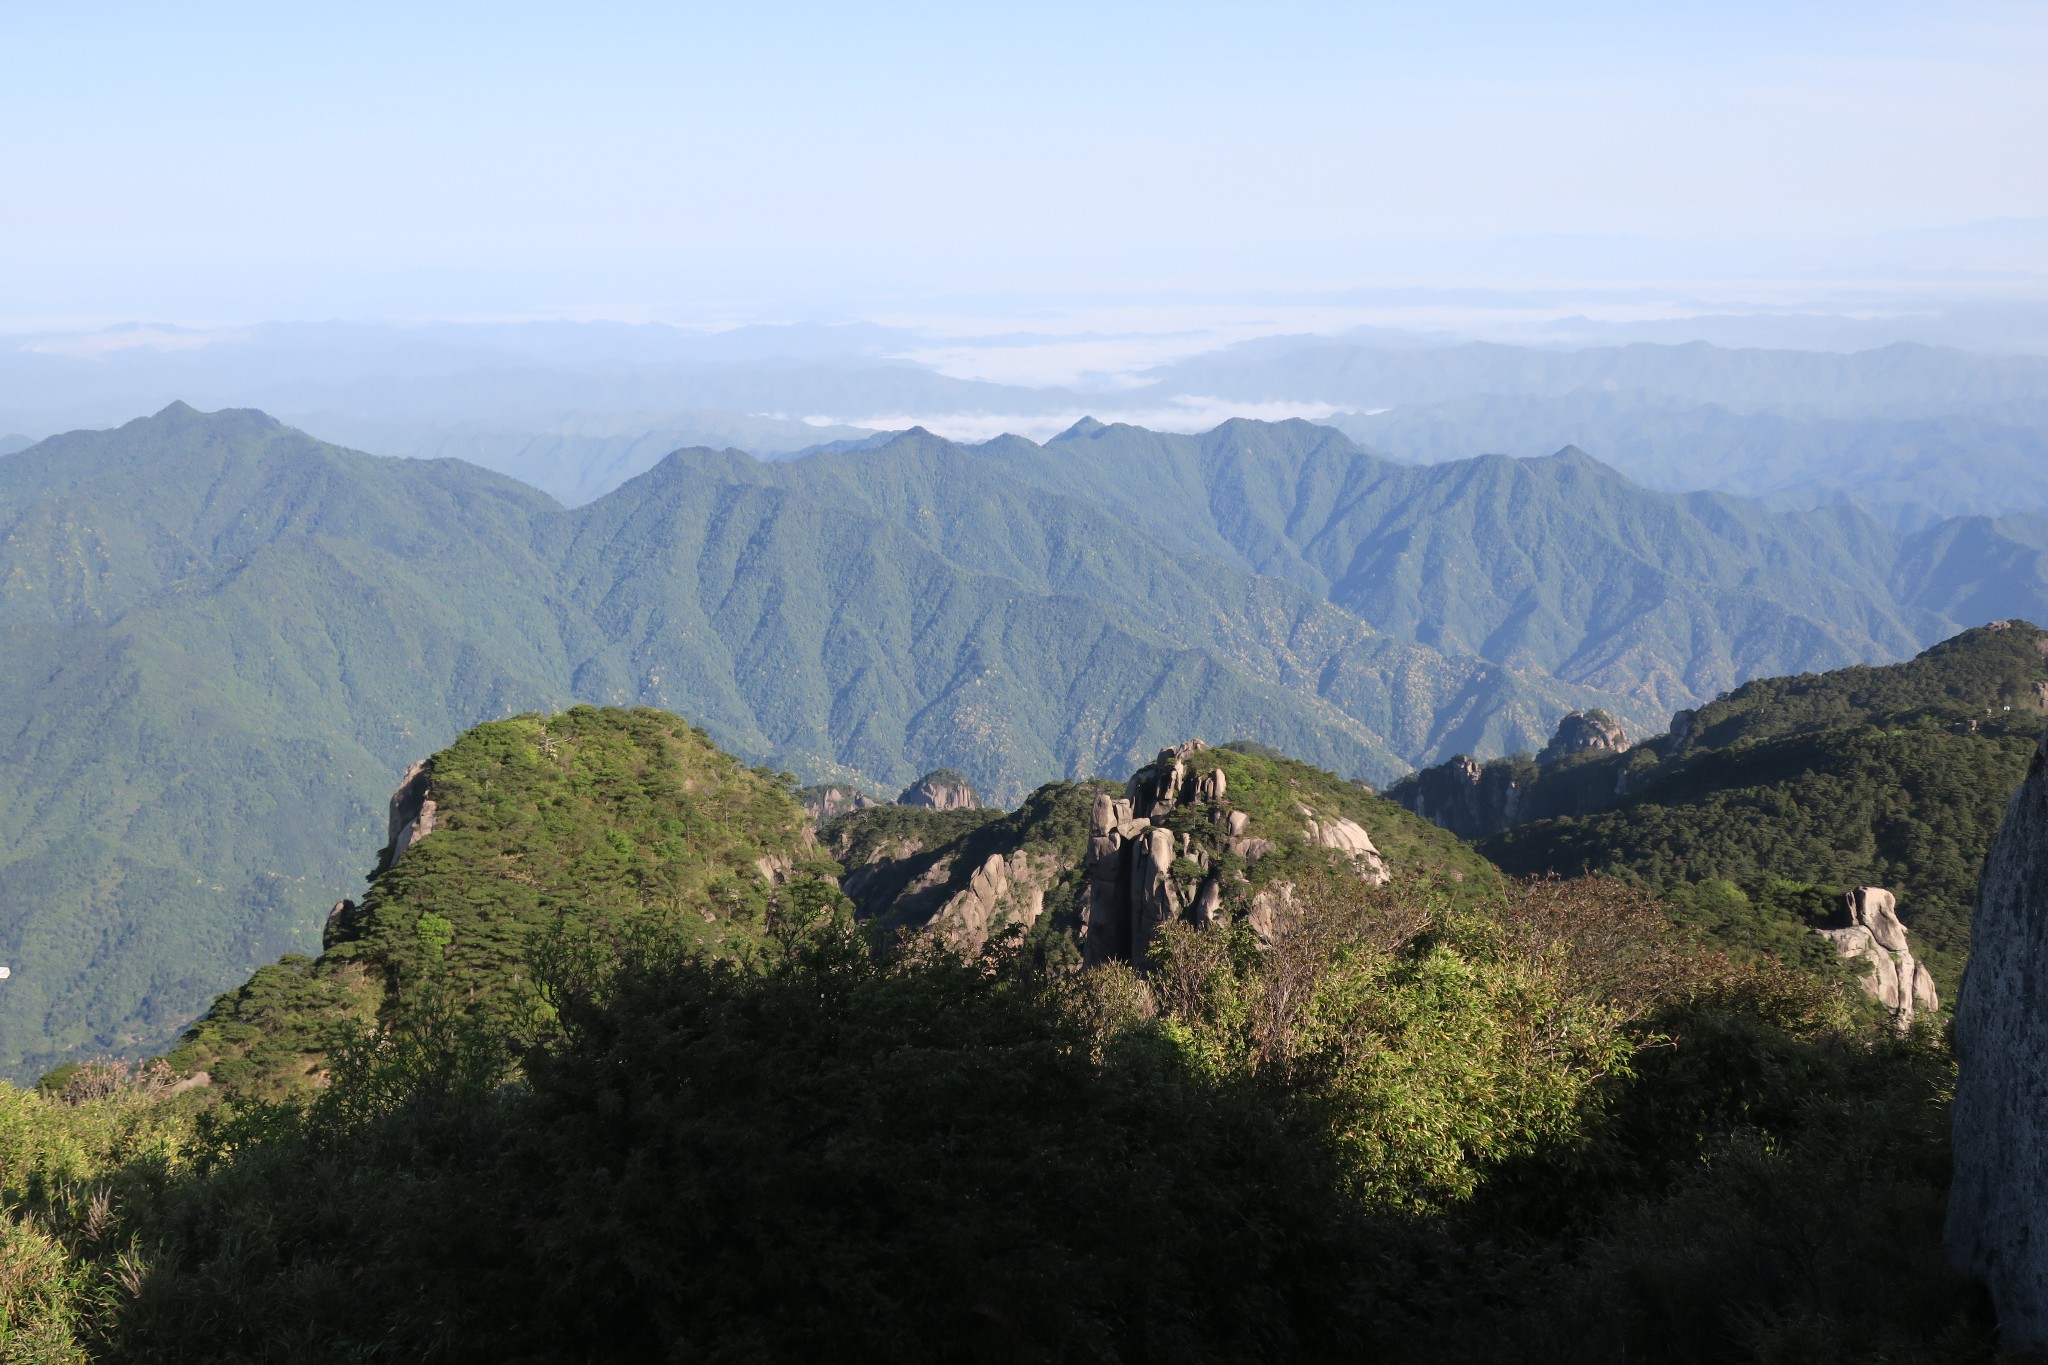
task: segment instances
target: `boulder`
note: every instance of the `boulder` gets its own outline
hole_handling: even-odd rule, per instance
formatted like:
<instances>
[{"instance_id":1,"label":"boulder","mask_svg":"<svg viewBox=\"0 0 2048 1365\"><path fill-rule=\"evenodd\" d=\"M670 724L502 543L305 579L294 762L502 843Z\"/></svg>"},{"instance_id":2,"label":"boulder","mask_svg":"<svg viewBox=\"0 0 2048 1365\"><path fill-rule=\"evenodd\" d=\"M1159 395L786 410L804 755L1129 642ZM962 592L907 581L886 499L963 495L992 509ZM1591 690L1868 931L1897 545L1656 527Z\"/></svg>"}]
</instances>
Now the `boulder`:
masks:
<instances>
[{"instance_id":1,"label":"boulder","mask_svg":"<svg viewBox=\"0 0 2048 1365\"><path fill-rule=\"evenodd\" d=\"M2014 1352L2048 1348L2048 1151L2048 738L2044 738L2011 802L1982 869L1971 929L1971 954L1956 1005L1953 1036L1959 1071L1952 1113L1953 1175L1946 1227L1947 1250L1960 1271L1985 1283L1996 1308L2003 1350Z\"/></svg>"},{"instance_id":2,"label":"boulder","mask_svg":"<svg viewBox=\"0 0 2048 1365\"><path fill-rule=\"evenodd\" d=\"M1308 835L1318 845L1338 851L1351 859L1360 877L1376 885L1383 885L1390 880L1390 871L1364 828L1348 818L1319 819L1315 811L1305 806L1301 806Z\"/></svg>"}]
</instances>

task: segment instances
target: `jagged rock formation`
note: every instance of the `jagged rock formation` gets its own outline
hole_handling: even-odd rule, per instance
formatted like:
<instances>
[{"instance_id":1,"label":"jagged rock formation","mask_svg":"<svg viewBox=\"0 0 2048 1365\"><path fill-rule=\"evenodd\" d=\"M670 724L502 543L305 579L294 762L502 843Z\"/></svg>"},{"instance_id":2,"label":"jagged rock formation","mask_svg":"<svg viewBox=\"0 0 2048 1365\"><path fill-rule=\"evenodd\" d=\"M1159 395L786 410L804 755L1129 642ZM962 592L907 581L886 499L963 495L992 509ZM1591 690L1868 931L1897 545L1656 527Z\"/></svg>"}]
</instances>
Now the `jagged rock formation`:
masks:
<instances>
[{"instance_id":1,"label":"jagged rock formation","mask_svg":"<svg viewBox=\"0 0 2048 1365\"><path fill-rule=\"evenodd\" d=\"M940 810L977 809L983 805L978 792L962 774L950 769L938 769L926 774L901 793L896 800L898 805L927 807Z\"/></svg>"},{"instance_id":2,"label":"jagged rock formation","mask_svg":"<svg viewBox=\"0 0 2048 1365\"><path fill-rule=\"evenodd\" d=\"M1229 806L1227 773L1220 767L1199 768L1189 761L1208 747L1197 740L1161 751L1156 760L1131 776L1123 800L1098 793L1091 814L1082 933L1083 958L1089 965L1118 960L1146 964L1153 939L1166 924L1181 918L1200 925L1225 920L1226 874L1214 855L1226 853L1248 865L1279 850L1276 841L1250 834L1250 816ZM1365 880L1383 884L1391 874L1365 828L1347 817L1319 817L1313 807L1296 803L1309 844L1344 854ZM1278 913L1291 898L1291 888L1277 883L1252 893L1249 919L1262 936L1270 937ZM1178 811L1201 811L1202 818L1177 831L1163 823ZM1232 872L1229 879L1243 883L1243 872Z\"/></svg>"},{"instance_id":3,"label":"jagged rock formation","mask_svg":"<svg viewBox=\"0 0 2048 1365\"><path fill-rule=\"evenodd\" d=\"M437 804L431 796L432 759L421 759L411 765L390 798L388 824L388 849L383 866L393 866L407 849L432 833L436 824Z\"/></svg>"},{"instance_id":4,"label":"jagged rock formation","mask_svg":"<svg viewBox=\"0 0 2048 1365\"><path fill-rule=\"evenodd\" d=\"M820 783L800 789L795 795L800 803L815 822L820 824L855 810L871 808L881 803L858 788L845 783Z\"/></svg>"},{"instance_id":5,"label":"jagged rock formation","mask_svg":"<svg viewBox=\"0 0 2048 1365\"><path fill-rule=\"evenodd\" d=\"M1816 930L1835 945L1838 955L1864 964L1860 979L1863 988L1889 1012L1901 1031L1909 1027L1917 1010L1936 1011L1940 1005L1934 982L1925 965L1916 961L1909 949L1906 929L1896 915L1896 898L1883 887L1865 886L1844 892L1842 911L1846 924Z\"/></svg>"},{"instance_id":6,"label":"jagged rock formation","mask_svg":"<svg viewBox=\"0 0 2048 1365\"><path fill-rule=\"evenodd\" d=\"M1629 746L1626 734L1620 723L1606 711L1596 708L1585 711L1568 713L1560 720L1551 740L1538 755L1538 764L1552 764L1573 754L1587 752L1624 752Z\"/></svg>"},{"instance_id":7,"label":"jagged rock formation","mask_svg":"<svg viewBox=\"0 0 2048 1365\"><path fill-rule=\"evenodd\" d=\"M1955 1009L1954 1038L1959 1070L1952 1120L1954 1165L1946 1232L1950 1256L1960 1270L1985 1282L1996 1306L2003 1348L2014 1352L2048 1346L2048 1125L2048 929L2048 737L2042 739L1983 866L1971 929L1973 949Z\"/></svg>"}]
</instances>

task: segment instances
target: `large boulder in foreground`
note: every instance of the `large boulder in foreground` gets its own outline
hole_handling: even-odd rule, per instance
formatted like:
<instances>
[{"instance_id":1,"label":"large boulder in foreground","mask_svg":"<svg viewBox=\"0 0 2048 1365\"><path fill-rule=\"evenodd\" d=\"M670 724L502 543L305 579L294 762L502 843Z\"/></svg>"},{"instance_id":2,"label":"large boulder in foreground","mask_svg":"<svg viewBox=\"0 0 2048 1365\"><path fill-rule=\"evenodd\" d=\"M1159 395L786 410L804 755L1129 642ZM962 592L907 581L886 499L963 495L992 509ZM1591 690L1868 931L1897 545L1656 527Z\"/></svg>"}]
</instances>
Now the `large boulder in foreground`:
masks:
<instances>
[{"instance_id":1,"label":"large boulder in foreground","mask_svg":"<svg viewBox=\"0 0 2048 1365\"><path fill-rule=\"evenodd\" d=\"M1946 1234L1950 1255L1961 1272L1984 1281L1995 1304L2006 1351L2048 1347L2048 737L2043 737L1985 861L1972 925L1972 950L1954 1015L1959 1074L1953 1117L1954 1172Z\"/></svg>"}]
</instances>

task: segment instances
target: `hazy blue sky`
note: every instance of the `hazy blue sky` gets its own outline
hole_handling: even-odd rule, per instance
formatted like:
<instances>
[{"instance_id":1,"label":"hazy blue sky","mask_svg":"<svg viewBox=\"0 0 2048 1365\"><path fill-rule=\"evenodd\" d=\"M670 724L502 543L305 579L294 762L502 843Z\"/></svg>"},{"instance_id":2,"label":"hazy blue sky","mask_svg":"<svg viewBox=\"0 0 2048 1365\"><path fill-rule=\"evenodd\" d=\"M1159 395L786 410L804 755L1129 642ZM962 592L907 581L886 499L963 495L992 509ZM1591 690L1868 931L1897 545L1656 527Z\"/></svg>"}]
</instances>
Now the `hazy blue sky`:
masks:
<instances>
[{"instance_id":1,"label":"hazy blue sky","mask_svg":"<svg viewBox=\"0 0 2048 1365\"><path fill-rule=\"evenodd\" d=\"M1764 275L1787 269L2048 271L2048 4L1352 4L374 5L0 3L0 321L564 313L686 316L692 309L831 308L850 299L955 291L1322 289L1374 282Z\"/></svg>"}]
</instances>

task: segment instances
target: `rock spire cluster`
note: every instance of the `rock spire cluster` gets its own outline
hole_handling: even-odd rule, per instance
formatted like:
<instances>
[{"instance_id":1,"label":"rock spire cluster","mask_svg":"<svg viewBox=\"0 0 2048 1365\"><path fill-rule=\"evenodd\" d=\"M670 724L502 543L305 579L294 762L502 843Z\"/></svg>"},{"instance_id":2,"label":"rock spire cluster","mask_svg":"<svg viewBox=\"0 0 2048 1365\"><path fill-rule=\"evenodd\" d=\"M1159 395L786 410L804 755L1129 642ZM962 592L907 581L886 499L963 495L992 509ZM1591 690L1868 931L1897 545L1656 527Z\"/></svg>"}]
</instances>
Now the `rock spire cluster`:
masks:
<instances>
[{"instance_id":1,"label":"rock spire cluster","mask_svg":"<svg viewBox=\"0 0 2048 1365\"><path fill-rule=\"evenodd\" d=\"M1208 746L1197 740L1166 749L1129 779L1123 799L1101 792L1093 804L1086 861L1082 944L1084 960L1091 964L1120 960L1144 965L1158 931L1175 919L1211 925L1224 919L1224 874L1214 855L1225 851L1248 865L1277 850L1277 843L1252 831L1248 813L1230 807L1227 774L1221 767L1200 768L1189 761ZM1306 805L1298 807L1311 843L1346 854L1363 877L1378 884L1388 880L1388 869L1365 829L1346 817L1321 817ZM1250 920L1268 934L1290 888L1269 886L1254 899ZM1167 826L1168 817L1183 809L1199 812L1199 819L1178 831Z\"/></svg>"}]
</instances>

